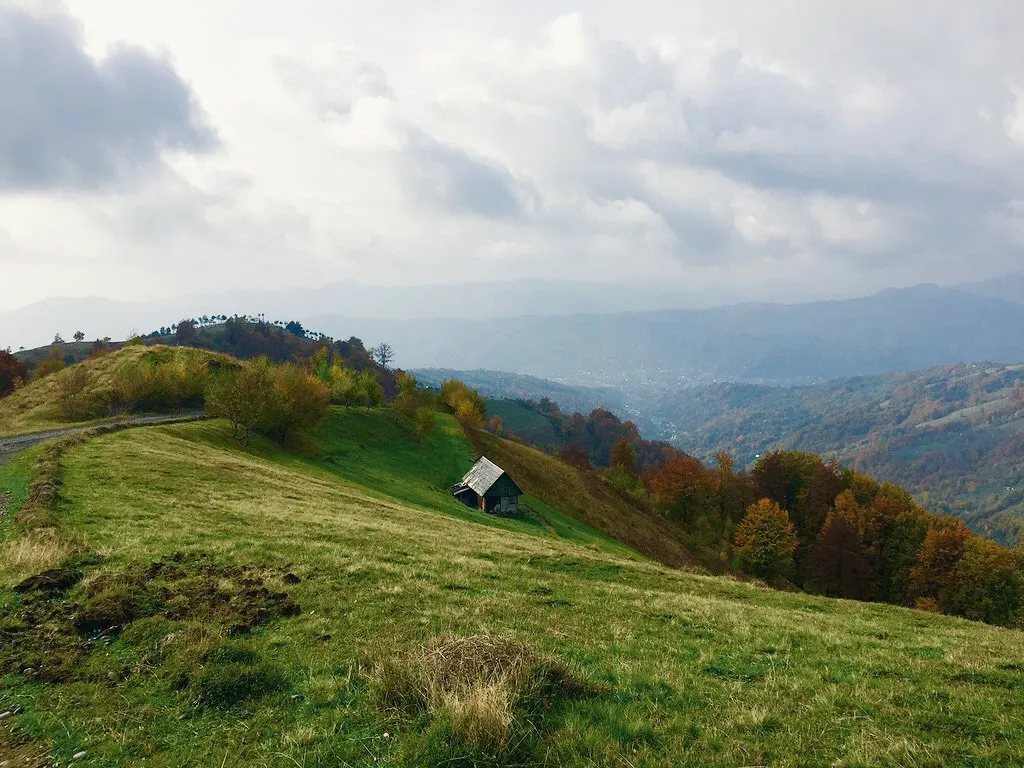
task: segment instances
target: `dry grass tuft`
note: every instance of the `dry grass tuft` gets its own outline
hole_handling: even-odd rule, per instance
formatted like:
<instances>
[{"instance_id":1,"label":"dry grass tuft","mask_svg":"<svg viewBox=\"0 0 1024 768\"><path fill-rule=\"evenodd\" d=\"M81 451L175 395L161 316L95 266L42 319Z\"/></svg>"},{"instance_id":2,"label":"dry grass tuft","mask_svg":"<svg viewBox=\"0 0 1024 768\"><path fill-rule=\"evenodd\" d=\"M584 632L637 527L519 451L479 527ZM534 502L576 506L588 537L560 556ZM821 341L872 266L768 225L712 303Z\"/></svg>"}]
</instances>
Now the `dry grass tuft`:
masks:
<instances>
[{"instance_id":1,"label":"dry grass tuft","mask_svg":"<svg viewBox=\"0 0 1024 768\"><path fill-rule=\"evenodd\" d=\"M483 635L462 638L452 637L434 637L425 647L405 658L380 662L374 668L372 686L385 710L407 714L427 713L433 720L446 723L455 738L482 754L496 756L507 752L536 732L535 718L555 697L581 695L595 692L596 688L582 680L560 662L536 654L523 644L508 638Z\"/></svg>"},{"instance_id":2,"label":"dry grass tuft","mask_svg":"<svg viewBox=\"0 0 1024 768\"><path fill-rule=\"evenodd\" d=\"M75 554L83 550L84 546L80 540L66 535L53 528L41 528L27 532L24 536L4 543L0 550L0 573L4 574L4 581L16 582L23 576L53 568Z\"/></svg>"}]
</instances>

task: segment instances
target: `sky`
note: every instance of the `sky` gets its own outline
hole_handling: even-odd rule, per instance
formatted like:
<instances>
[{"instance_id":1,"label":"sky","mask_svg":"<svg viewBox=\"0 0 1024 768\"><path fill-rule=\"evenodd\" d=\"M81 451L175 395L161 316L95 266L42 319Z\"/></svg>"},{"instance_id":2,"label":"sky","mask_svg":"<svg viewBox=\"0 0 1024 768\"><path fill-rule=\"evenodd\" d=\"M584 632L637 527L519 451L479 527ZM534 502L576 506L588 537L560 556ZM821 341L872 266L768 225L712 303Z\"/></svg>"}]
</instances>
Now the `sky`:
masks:
<instances>
[{"instance_id":1,"label":"sky","mask_svg":"<svg viewBox=\"0 0 1024 768\"><path fill-rule=\"evenodd\" d=\"M630 282L689 292L780 300L865 294L888 286L980 280L1024 267L1024 7L1017 1L746 0L508 1L277 0L0 0L0 312L54 295L153 300L187 294L311 286L342 280L389 285L543 278Z\"/></svg>"}]
</instances>

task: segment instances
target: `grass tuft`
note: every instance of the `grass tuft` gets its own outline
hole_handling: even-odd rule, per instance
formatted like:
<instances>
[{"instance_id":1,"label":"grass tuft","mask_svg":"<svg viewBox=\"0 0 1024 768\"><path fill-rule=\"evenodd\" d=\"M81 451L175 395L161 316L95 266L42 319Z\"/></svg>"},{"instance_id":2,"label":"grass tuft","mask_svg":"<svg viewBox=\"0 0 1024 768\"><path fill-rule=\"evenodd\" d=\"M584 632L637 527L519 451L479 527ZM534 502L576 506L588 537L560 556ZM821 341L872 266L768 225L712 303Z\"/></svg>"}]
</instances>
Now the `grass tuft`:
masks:
<instances>
[{"instance_id":1,"label":"grass tuft","mask_svg":"<svg viewBox=\"0 0 1024 768\"><path fill-rule=\"evenodd\" d=\"M383 711L407 716L426 715L432 742L438 741L437 729L449 731L449 739L484 762L509 758L524 751L535 742L543 721L543 714L560 698L587 696L600 689L585 681L560 662L534 654L527 646L509 638L481 635L469 637L436 637L420 650L404 658L386 660L374 666L371 686Z\"/></svg>"}]
</instances>

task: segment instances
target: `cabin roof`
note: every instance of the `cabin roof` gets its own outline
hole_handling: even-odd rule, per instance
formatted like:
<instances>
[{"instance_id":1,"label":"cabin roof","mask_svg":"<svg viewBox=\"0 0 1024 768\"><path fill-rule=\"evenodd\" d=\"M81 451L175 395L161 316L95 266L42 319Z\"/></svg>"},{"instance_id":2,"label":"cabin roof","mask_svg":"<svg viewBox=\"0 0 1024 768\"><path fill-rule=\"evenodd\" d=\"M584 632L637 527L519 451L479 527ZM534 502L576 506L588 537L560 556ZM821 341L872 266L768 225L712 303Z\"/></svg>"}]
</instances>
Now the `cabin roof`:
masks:
<instances>
[{"instance_id":1,"label":"cabin roof","mask_svg":"<svg viewBox=\"0 0 1024 768\"><path fill-rule=\"evenodd\" d=\"M481 457L452 491L456 491L460 488L470 488L480 496L484 496L505 473L503 469L485 457Z\"/></svg>"}]
</instances>

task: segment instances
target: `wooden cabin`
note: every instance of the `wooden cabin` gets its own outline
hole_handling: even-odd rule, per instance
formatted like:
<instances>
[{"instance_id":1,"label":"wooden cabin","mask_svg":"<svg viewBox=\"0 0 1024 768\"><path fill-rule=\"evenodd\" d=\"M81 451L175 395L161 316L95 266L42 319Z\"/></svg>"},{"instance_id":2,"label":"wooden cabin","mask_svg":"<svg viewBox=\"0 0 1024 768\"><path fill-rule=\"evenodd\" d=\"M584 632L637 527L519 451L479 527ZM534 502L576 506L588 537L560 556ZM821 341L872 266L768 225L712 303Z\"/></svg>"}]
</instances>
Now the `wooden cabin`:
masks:
<instances>
[{"instance_id":1,"label":"wooden cabin","mask_svg":"<svg viewBox=\"0 0 1024 768\"><path fill-rule=\"evenodd\" d=\"M524 493L505 471L485 457L481 457L457 485L452 486L451 491L454 496L468 506L477 508L489 514L510 517L518 515L518 497Z\"/></svg>"}]
</instances>

